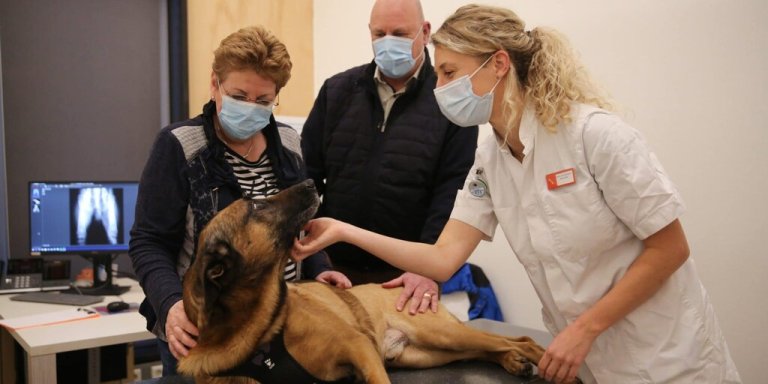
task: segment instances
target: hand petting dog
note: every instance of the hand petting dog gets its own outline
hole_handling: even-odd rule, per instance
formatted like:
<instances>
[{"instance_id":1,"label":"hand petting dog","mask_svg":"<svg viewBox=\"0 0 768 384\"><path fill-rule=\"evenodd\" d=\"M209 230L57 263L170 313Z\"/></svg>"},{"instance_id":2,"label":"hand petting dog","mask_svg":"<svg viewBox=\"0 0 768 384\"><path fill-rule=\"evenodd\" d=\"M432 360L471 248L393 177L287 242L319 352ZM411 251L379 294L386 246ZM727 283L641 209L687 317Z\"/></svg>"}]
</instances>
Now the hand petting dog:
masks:
<instances>
[{"instance_id":1,"label":"hand petting dog","mask_svg":"<svg viewBox=\"0 0 768 384\"><path fill-rule=\"evenodd\" d=\"M438 296L439 289L438 285L435 281L417 274L407 272L392 280L382 283L383 288L397 288L402 286L403 290L396 303L396 308L399 312L403 310L406 302L410 301L409 312L412 316L418 313L424 313L429 309L436 313L438 309L439 295Z\"/></svg>"},{"instance_id":2,"label":"hand petting dog","mask_svg":"<svg viewBox=\"0 0 768 384\"><path fill-rule=\"evenodd\" d=\"M316 276L315 280L335 286L339 288L347 289L352 287L351 281L343 273L336 271L324 271Z\"/></svg>"},{"instance_id":3,"label":"hand petting dog","mask_svg":"<svg viewBox=\"0 0 768 384\"><path fill-rule=\"evenodd\" d=\"M296 238L291 251L291 258L298 262L319 251L343 239L341 231L349 224L327 217L321 217L310 220L304 227L305 235L302 239Z\"/></svg>"}]
</instances>

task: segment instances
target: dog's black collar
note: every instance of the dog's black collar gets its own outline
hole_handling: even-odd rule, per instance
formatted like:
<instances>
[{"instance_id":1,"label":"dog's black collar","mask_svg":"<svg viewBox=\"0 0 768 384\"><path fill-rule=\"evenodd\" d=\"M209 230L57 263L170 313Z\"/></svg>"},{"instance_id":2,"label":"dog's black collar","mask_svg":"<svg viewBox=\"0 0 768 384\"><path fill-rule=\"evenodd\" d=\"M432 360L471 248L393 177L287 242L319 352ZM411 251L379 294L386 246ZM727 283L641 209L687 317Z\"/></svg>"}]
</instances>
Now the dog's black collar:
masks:
<instances>
[{"instance_id":1,"label":"dog's black collar","mask_svg":"<svg viewBox=\"0 0 768 384\"><path fill-rule=\"evenodd\" d=\"M275 324L276 321L281 312L282 308L284 307L287 296L287 283L282 279L279 286L278 301L275 307L270 316L270 320L268 324ZM259 340L263 340L266 334L269 329L267 327L261 335L259 335Z\"/></svg>"},{"instance_id":2,"label":"dog's black collar","mask_svg":"<svg viewBox=\"0 0 768 384\"><path fill-rule=\"evenodd\" d=\"M276 321L278 316L280 315L281 311L285 304L287 297L287 283L283 280L281 280L278 301L277 305L271 316L269 324L274 324Z\"/></svg>"}]
</instances>

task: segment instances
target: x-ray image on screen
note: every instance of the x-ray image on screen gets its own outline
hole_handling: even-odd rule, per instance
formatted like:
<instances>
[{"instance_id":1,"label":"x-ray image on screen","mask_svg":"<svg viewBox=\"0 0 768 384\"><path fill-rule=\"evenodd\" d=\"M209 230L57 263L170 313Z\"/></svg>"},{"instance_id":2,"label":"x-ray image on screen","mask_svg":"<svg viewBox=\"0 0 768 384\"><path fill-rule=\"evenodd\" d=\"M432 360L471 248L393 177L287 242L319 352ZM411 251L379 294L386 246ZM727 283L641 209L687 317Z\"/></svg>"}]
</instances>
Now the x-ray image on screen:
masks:
<instances>
[{"instance_id":1,"label":"x-ray image on screen","mask_svg":"<svg viewBox=\"0 0 768 384\"><path fill-rule=\"evenodd\" d=\"M70 240L72 245L103 244L123 244L122 203L123 197L122 188L89 187L70 190L71 221Z\"/></svg>"}]
</instances>

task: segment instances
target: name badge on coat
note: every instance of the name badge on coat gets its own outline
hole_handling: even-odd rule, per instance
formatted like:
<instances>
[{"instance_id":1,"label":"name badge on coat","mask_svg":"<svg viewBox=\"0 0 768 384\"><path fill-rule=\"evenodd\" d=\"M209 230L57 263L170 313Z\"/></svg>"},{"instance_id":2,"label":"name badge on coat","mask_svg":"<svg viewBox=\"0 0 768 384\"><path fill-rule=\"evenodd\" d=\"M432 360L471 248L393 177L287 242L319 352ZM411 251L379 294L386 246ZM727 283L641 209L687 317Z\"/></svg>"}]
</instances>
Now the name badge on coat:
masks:
<instances>
[{"instance_id":1,"label":"name badge on coat","mask_svg":"<svg viewBox=\"0 0 768 384\"><path fill-rule=\"evenodd\" d=\"M550 190L558 189L559 188L570 185L575 184L575 172L574 168L570 168L547 174L546 179L547 188Z\"/></svg>"}]
</instances>

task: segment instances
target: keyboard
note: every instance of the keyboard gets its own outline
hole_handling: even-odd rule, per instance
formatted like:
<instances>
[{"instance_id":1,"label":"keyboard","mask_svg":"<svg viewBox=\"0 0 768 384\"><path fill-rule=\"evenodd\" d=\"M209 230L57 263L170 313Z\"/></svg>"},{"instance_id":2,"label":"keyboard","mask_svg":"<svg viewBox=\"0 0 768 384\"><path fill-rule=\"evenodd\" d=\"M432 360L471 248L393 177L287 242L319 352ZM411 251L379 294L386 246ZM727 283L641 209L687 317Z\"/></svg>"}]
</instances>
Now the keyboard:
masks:
<instances>
[{"instance_id":1,"label":"keyboard","mask_svg":"<svg viewBox=\"0 0 768 384\"><path fill-rule=\"evenodd\" d=\"M10 300L18 301L57 304L79 306L83 306L101 302L105 299L101 296L83 295L68 293L42 292L31 292L10 297Z\"/></svg>"}]
</instances>

